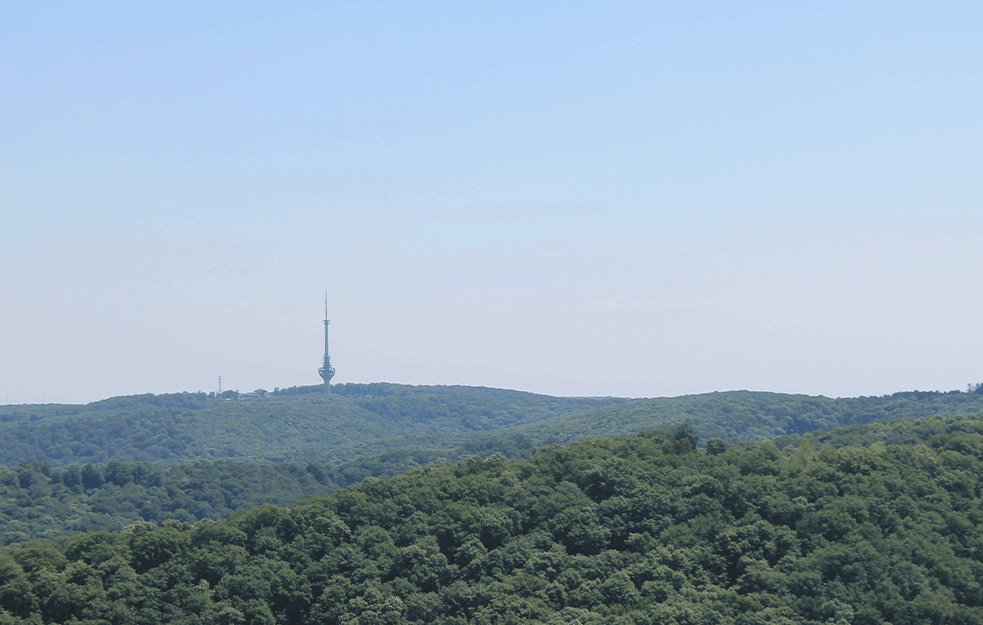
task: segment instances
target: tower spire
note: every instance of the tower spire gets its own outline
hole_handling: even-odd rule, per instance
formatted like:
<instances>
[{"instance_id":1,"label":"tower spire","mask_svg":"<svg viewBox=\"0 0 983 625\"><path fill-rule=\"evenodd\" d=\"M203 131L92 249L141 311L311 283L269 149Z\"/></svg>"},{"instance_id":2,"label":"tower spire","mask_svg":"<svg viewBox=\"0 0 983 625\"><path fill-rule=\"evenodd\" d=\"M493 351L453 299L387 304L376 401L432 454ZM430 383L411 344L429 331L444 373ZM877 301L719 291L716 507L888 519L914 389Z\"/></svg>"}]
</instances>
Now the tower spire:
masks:
<instances>
[{"instance_id":1,"label":"tower spire","mask_svg":"<svg viewBox=\"0 0 983 625\"><path fill-rule=\"evenodd\" d=\"M322 367L318 368L318 373L323 380L329 395L330 393L330 379L335 375L335 370L331 365L329 352L328 329L330 323L327 312L327 289L325 292L325 317L324 321L325 335L324 343L325 348Z\"/></svg>"}]
</instances>

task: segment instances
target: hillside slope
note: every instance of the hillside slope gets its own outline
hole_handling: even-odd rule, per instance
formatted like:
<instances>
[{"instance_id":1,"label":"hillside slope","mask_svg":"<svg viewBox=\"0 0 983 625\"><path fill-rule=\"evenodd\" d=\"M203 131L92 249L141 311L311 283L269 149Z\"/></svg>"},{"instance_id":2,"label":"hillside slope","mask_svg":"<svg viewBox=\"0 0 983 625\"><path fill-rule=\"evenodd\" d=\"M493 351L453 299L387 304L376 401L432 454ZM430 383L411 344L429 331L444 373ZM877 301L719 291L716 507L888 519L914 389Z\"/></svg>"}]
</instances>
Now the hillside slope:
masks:
<instances>
[{"instance_id":1,"label":"hillside slope","mask_svg":"<svg viewBox=\"0 0 983 625\"><path fill-rule=\"evenodd\" d=\"M292 505L312 495L328 495L370 477L382 478L394 476L440 460L432 454L395 451L341 465L281 463L252 463L224 460L182 465L111 462L105 465L72 465L60 470L45 463L23 463L10 467L0 467L0 546L45 537L51 538L97 530L117 531L136 521L148 521L159 525L169 520L193 523L203 519L222 520L240 509L268 504ZM884 420L871 424L776 438L774 444L787 455L795 454L800 447L812 448L925 443L938 436L959 433L983 435L983 418L979 416ZM463 458L490 456L489 449L455 451L454 455ZM725 444L720 438L707 441L707 449L718 453ZM514 454L512 458L522 457L525 450L496 445Z\"/></svg>"},{"instance_id":2,"label":"hillside slope","mask_svg":"<svg viewBox=\"0 0 983 625\"><path fill-rule=\"evenodd\" d=\"M150 395L114 398L82 406L4 407L0 414L0 465L26 461L46 461L56 465L116 460L175 463L226 458L273 461L298 461L340 463L362 456L378 454L419 440L431 443L456 434L498 430L546 421L565 415L586 413L626 401L619 399L558 398L503 390L462 387L412 387L387 384L337 385L329 396L319 387L307 387L240 401L230 401L201 394Z\"/></svg>"},{"instance_id":3,"label":"hillside slope","mask_svg":"<svg viewBox=\"0 0 983 625\"><path fill-rule=\"evenodd\" d=\"M522 449L525 456L536 446L567 443L603 435L630 435L642 429L683 422L691 423L701 436L744 442L890 418L965 415L983 412L983 393L898 393L890 396L836 399L774 393L739 391L654 399L560 398L505 390L469 387L419 387L389 384L337 385L329 396L319 387L300 387L242 401L229 401L198 394L151 395L115 398L83 406L0 406L0 465L43 460L59 467L70 464L143 461L173 464L224 459L338 465L397 451L450 459L483 451Z\"/></svg>"},{"instance_id":4,"label":"hillside slope","mask_svg":"<svg viewBox=\"0 0 983 625\"><path fill-rule=\"evenodd\" d=\"M596 436L631 435L643 429L678 423L690 423L703 438L718 437L733 442L755 442L785 435L801 435L818 430L830 430L841 426L866 424L889 419L916 419L933 416L964 416L983 413L983 394L958 392L902 392L879 397L838 398L749 391L730 391L670 398L635 399L588 414L573 414L515 429L537 442L552 439L563 444Z\"/></svg>"},{"instance_id":5,"label":"hillside slope","mask_svg":"<svg viewBox=\"0 0 983 625\"><path fill-rule=\"evenodd\" d=\"M203 623L346 623L590 625L676 624L975 624L983 621L983 437L980 424L964 420L950 431L932 435L925 444L817 449L802 444L786 457L770 442L696 449L693 428L684 426L542 450L527 460L492 458L432 465L386 481L371 479L326 498L311 499L290 509L267 505L221 522L134 524L121 533L91 533L57 542L37 542L0 550L0 623L38 622Z\"/></svg>"}]
</instances>

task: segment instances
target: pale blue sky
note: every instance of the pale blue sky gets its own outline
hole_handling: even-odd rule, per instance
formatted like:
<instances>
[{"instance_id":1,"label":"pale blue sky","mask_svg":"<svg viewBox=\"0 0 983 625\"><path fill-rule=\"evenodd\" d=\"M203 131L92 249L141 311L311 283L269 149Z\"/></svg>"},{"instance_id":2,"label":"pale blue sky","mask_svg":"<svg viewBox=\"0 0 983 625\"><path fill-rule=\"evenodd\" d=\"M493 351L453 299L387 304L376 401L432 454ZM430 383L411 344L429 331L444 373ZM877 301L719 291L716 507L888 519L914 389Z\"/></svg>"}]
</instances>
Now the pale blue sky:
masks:
<instances>
[{"instance_id":1,"label":"pale blue sky","mask_svg":"<svg viewBox=\"0 0 983 625\"><path fill-rule=\"evenodd\" d=\"M730 3L526 2L465 6L460 3L171 3L158 7L102 2L13 3L0 21L0 324L0 402L89 401L120 394L214 390L220 374L225 388L247 390L319 383L324 288L331 290L332 354L338 381L484 385L561 395L660 396L743 388L840 396L957 388L983 380L983 183L983 34L983 8L977 3Z\"/></svg>"}]
</instances>

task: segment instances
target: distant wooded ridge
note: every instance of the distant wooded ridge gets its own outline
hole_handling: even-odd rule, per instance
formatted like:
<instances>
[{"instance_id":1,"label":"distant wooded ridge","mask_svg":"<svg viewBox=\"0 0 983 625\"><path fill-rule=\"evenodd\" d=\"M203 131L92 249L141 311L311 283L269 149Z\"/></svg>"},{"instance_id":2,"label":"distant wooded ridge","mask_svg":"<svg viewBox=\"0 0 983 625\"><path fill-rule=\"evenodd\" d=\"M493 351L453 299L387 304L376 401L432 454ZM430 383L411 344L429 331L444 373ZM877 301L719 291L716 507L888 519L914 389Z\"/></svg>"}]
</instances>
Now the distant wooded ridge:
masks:
<instances>
[{"instance_id":1,"label":"distant wooded ridge","mask_svg":"<svg viewBox=\"0 0 983 625\"><path fill-rule=\"evenodd\" d=\"M598 436L631 435L643 429L688 422L704 440L715 437L731 442L750 442L890 419L983 414L983 387L976 385L967 392L912 391L877 397L837 398L750 391L733 391L665 398L611 398L555 397L511 390L460 386L417 386L375 383L334 385L329 396L322 385L278 389L246 401L227 401L201 392L118 397L82 405L38 405L0 406L0 465L44 461L56 467L113 461L174 464L231 459L243 461L314 463L337 467L387 454L407 459L402 471L421 461L461 459L477 453L497 451L509 457L528 457L536 447L574 442Z\"/></svg>"}]
</instances>

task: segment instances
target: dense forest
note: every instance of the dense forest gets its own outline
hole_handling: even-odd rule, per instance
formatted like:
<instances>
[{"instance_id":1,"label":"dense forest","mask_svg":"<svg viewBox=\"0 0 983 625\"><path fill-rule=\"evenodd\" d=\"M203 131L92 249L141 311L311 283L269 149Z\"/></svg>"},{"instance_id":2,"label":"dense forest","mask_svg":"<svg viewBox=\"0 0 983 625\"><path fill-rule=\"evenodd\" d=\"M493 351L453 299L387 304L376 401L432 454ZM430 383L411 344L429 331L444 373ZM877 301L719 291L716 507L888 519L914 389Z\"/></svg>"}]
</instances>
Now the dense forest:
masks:
<instances>
[{"instance_id":1,"label":"dense forest","mask_svg":"<svg viewBox=\"0 0 983 625\"><path fill-rule=\"evenodd\" d=\"M73 465L59 469L43 462L23 462L11 467L0 467L0 545L45 537L51 537L97 530L116 531L140 519L158 524L171 519L186 522L223 519L240 509L256 507L266 503L291 505L311 495L327 495L369 477L390 477L433 462L447 461L446 457L423 451L394 451L340 465L285 463L253 463L224 460L183 465L157 465L146 463L120 463ZM524 441L504 440L463 447L454 452L455 459L497 453L511 457L525 457L533 450L522 446Z\"/></svg>"},{"instance_id":2,"label":"dense forest","mask_svg":"<svg viewBox=\"0 0 983 625\"><path fill-rule=\"evenodd\" d=\"M644 429L687 421L704 438L717 437L733 442L752 442L846 425L871 423L883 419L977 414L983 412L983 392L906 392L883 397L831 398L743 391L655 399L563 398L487 388L379 384L338 384L328 396L322 386L276 389L264 396L219 398L201 393L120 397L81 406L0 406L0 465L44 461L55 467L116 462L189 463L230 459L265 462L340 465L388 453L425 455L431 458L456 459L468 450L486 449L506 452L510 446L523 448L527 456L533 447L574 442L597 436L630 435Z\"/></svg>"},{"instance_id":3,"label":"dense forest","mask_svg":"<svg viewBox=\"0 0 983 625\"><path fill-rule=\"evenodd\" d=\"M894 421L834 431L828 442L814 436L787 435L779 442L730 442L716 437L700 445L696 429L686 424L538 450L526 460L476 456L460 462L432 464L386 480L371 478L326 497L315 497L288 508L270 505L238 513L225 520L136 522L117 533L94 532L0 548L0 623L308 623L749 624L983 623L983 417Z\"/></svg>"},{"instance_id":4,"label":"dense forest","mask_svg":"<svg viewBox=\"0 0 983 625\"><path fill-rule=\"evenodd\" d=\"M192 523L202 519L221 519L229 517L237 510L256 507L266 503L290 505L312 495L327 495L339 489L326 479L321 466L255 464L219 461L168 467L139 463L128 464L112 462L106 465L73 465L59 471L44 463L23 463L14 467L0 468L0 544L100 530L114 531L140 520L160 524L170 519Z\"/></svg>"},{"instance_id":5,"label":"dense forest","mask_svg":"<svg viewBox=\"0 0 983 625\"><path fill-rule=\"evenodd\" d=\"M191 523L204 519L221 520L237 511L267 504L292 505L312 495L327 495L370 477L391 477L422 466L448 459L423 450L390 452L340 465L285 463L252 463L229 461L198 462L191 465L157 465L146 463L120 463L73 465L60 469L38 461L0 468L0 545L97 530L115 531L140 520L161 524L170 519ZM805 443L816 448L827 446L921 443L938 434L957 430L983 434L983 422L977 417L950 417L913 420L893 420L776 438L773 443L785 453ZM528 439L492 439L453 450L454 460L494 454L511 458L527 458L533 450ZM728 444L720 439L709 439L709 448Z\"/></svg>"},{"instance_id":6,"label":"dense forest","mask_svg":"<svg viewBox=\"0 0 983 625\"><path fill-rule=\"evenodd\" d=\"M142 461L174 464L225 459L277 462L317 462L337 464L394 450L422 446L449 451L470 443L477 432L482 439L496 436L512 428L591 412L628 401L621 399L558 398L511 391L463 387L414 387L386 384L336 385L329 396L321 386L274 391L266 396L237 400L212 397L199 393L118 397L82 406L0 406L0 465L27 461L48 462L53 465Z\"/></svg>"}]
</instances>

